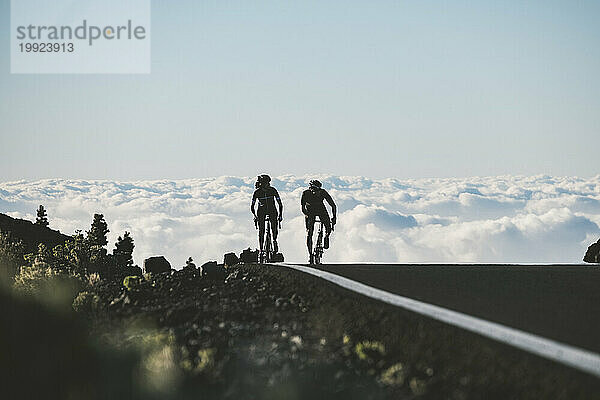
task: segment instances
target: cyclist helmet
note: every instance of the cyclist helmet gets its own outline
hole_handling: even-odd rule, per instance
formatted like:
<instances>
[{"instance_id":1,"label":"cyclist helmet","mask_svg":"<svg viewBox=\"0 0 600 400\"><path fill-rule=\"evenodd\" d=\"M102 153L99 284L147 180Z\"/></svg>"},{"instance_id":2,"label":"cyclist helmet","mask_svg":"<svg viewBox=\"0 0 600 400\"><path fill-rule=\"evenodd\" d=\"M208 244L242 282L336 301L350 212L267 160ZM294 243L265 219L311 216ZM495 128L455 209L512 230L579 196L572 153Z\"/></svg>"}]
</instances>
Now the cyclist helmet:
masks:
<instances>
[{"instance_id":1,"label":"cyclist helmet","mask_svg":"<svg viewBox=\"0 0 600 400\"><path fill-rule=\"evenodd\" d=\"M311 180L309 183L309 187L312 188L322 188L322 183L320 181L316 180Z\"/></svg>"},{"instance_id":2,"label":"cyclist helmet","mask_svg":"<svg viewBox=\"0 0 600 400\"><path fill-rule=\"evenodd\" d=\"M260 186L267 184L271 182L271 179L269 175L264 174L257 176L257 184Z\"/></svg>"}]
</instances>

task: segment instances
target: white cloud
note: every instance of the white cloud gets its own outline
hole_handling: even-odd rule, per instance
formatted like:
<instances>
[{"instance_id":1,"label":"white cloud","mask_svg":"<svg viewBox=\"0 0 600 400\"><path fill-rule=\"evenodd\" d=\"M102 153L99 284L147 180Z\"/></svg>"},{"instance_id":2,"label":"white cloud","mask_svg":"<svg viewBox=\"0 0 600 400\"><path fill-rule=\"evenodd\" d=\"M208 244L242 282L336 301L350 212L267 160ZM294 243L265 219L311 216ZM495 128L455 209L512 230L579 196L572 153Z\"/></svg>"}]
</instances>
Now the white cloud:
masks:
<instances>
[{"instance_id":1,"label":"white cloud","mask_svg":"<svg viewBox=\"0 0 600 400\"><path fill-rule=\"evenodd\" d=\"M580 262L587 246L600 236L600 176L586 179L572 177L520 176L480 177L459 179L373 180L363 177L319 176L339 206L338 224L324 261L338 262ZM189 255L200 263L209 259L221 259L224 253L256 245L256 233L249 209L254 178L220 177L208 179L144 181L128 182L70 180L21 181L0 183L0 211L13 216L33 220L36 207L43 203L48 210L52 227L69 234L78 229L88 229L93 213L103 213L109 223L111 244L126 230L131 231L136 243L135 258L140 265L147 256L164 254L176 268L182 266ZM306 261L304 224L299 205L301 193L309 178L286 175L274 179L273 183L281 193L285 208L285 217L279 244L289 261Z\"/></svg>"}]
</instances>

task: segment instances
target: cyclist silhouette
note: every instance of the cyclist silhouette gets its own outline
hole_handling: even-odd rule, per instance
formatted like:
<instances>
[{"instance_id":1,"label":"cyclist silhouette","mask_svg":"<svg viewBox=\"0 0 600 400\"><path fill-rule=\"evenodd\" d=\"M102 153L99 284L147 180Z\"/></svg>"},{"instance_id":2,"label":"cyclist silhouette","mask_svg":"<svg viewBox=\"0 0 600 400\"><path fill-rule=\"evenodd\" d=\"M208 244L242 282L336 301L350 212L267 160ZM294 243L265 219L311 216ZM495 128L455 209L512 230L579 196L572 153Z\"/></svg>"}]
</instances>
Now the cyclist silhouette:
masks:
<instances>
[{"instance_id":1,"label":"cyclist silhouette","mask_svg":"<svg viewBox=\"0 0 600 400\"><path fill-rule=\"evenodd\" d=\"M258 176L255 186L256 189L253 195L251 206L251 211L254 216L254 221L259 225L259 244L260 250L262 253L264 244L265 222L266 216L269 216L273 239L273 249L276 254L279 250L277 241L278 231L278 222L281 222L283 213L283 205L278 192L275 188L270 185L271 179L268 175L263 174ZM279 207L279 213L275 205L275 199ZM258 200L258 208L255 212L255 204Z\"/></svg>"},{"instance_id":2,"label":"cyclist silhouette","mask_svg":"<svg viewBox=\"0 0 600 400\"><path fill-rule=\"evenodd\" d=\"M313 234L316 217L318 216L326 230L323 248L329 249L329 237L333 228L336 223L337 208L335 203L332 198L326 190L322 188L321 182L317 180L311 180L309 183L309 188L302 193L301 202L302 211L305 216L305 220L307 233L307 246L309 254L309 263L313 265L314 261L312 249L313 245ZM329 204L332 209L332 216L331 221L325 205L324 200Z\"/></svg>"}]
</instances>

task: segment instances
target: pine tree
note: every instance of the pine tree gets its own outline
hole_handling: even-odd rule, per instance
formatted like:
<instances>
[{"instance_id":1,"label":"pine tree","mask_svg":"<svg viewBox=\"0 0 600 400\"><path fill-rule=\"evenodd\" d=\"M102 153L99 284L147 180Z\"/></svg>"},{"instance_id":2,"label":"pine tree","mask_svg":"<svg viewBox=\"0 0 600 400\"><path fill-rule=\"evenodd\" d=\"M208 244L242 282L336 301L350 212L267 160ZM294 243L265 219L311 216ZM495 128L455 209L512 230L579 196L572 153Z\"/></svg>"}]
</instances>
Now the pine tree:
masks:
<instances>
[{"instance_id":1,"label":"pine tree","mask_svg":"<svg viewBox=\"0 0 600 400\"><path fill-rule=\"evenodd\" d=\"M40 226L47 227L49 224L47 217L46 209L41 204L37 210L37 215L35 224Z\"/></svg>"},{"instance_id":2,"label":"pine tree","mask_svg":"<svg viewBox=\"0 0 600 400\"><path fill-rule=\"evenodd\" d=\"M102 278L108 277L109 260L105 246L109 243L106 236L109 230L102 214L94 214L94 218L89 231L87 231L87 236L85 240L87 248L89 249L89 263L87 269L87 274L95 273L99 273Z\"/></svg>"},{"instance_id":3,"label":"pine tree","mask_svg":"<svg viewBox=\"0 0 600 400\"><path fill-rule=\"evenodd\" d=\"M108 244L107 236L106 236L109 231L107 224L102 214L94 214L94 218L92 223L91 228L87 233L87 240L91 246L96 246L103 247Z\"/></svg>"},{"instance_id":4,"label":"pine tree","mask_svg":"<svg viewBox=\"0 0 600 400\"><path fill-rule=\"evenodd\" d=\"M130 236L130 232L125 231L123 237L119 236L115 244L115 248L113 252L113 256L115 256L117 263L119 267L133 267L133 256L132 258L134 247L135 247L133 238Z\"/></svg>"}]
</instances>

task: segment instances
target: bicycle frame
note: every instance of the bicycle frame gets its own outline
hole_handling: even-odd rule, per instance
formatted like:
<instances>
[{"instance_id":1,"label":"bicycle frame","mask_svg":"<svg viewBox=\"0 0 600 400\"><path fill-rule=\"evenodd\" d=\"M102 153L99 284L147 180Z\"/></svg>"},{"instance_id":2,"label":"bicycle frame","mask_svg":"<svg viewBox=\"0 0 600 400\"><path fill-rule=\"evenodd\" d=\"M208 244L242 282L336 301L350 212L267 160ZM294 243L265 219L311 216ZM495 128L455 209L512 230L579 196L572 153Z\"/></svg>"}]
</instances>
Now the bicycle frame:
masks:
<instances>
[{"instance_id":1,"label":"bicycle frame","mask_svg":"<svg viewBox=\"0 0 600 400\"><path fill-rule=\"evenodd\" d=\"M260 253L260 257L259 262L261 263L265 263L271 262L274 254L274 250L273 246L272 239L271 223L269 215L265 215L265 236L263 244L263 249ZM257 226L258 229L258 223Z\"/></svg>"},{"instance_id":2,"label":"bicycle frame","mask_svg":"<svg viewBox=\"0 0 600 400\"><path fill-rule=\"evenodd\" d=\"M321 264L322 259L324 251L323 246L323 228L324 230L323 224L318 215L315 219L315 223L318 223L319 225L317 240L314 246L313 252L314 262L316 264Z\"/></svg>"}]
</instances>

